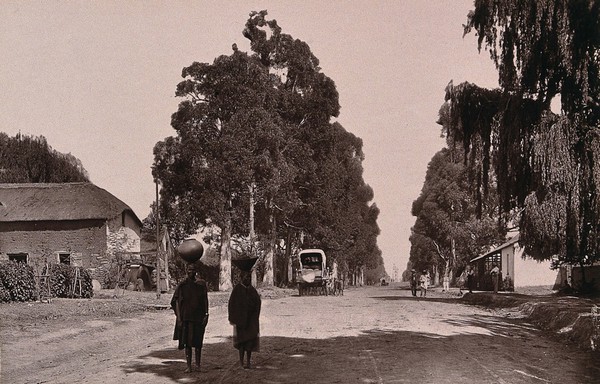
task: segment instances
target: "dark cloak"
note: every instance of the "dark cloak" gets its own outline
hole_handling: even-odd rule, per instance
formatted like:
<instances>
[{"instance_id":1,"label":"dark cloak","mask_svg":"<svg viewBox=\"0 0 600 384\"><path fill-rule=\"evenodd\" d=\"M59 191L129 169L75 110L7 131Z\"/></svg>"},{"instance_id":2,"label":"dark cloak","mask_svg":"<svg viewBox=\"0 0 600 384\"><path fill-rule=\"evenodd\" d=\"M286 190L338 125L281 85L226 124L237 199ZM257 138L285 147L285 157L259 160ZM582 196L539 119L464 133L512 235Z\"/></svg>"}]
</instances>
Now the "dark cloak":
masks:
<instances>
[{"instance_id":1,"label":"dark cloak","mask_svg":"<svg viewBox=\"0 0 600 384\"><path fill-rule=\"evenodd\" d=\"M254 287L250 285L237 284L233 289L229 299L228 308L228 317L229 321L234 327L234 347L238 349L242 349L250 351L258 351L259 347L259 320L261 305L261 300L260 296Z\"/></svg>"},{"instance_id":2,"label":"dark cloak","mask_svg":"<svg viewBox=\"0 0 600 384\"><path fill-rule=\"evenodd\" d=\"M178 348L182 349L186 347L202 348L203 340L206 325L208 318L208 302L207 287L205 282L201 280L197 281L187 278L176 287L171 302L171 306L176 315L176 321L174 331L173 340L179 340Z\"/></svg>"}]
</instances>

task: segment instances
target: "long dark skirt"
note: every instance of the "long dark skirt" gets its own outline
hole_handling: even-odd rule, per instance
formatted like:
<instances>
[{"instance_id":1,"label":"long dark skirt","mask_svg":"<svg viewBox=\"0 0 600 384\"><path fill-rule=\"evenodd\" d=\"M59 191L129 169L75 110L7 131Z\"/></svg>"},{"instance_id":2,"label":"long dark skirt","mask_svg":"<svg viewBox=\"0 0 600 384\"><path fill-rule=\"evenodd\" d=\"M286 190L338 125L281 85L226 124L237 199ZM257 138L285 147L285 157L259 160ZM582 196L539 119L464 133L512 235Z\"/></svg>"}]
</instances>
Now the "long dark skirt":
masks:
<instances>
[{"instance_id":1,"label":"long dark skirt","mask_svg":"<svg viewBox=\"0 0 600 384\"><path fill-rule=\"evenodd\" d=\"M202 348L204 335L205 331L205 326L203 326L202 322L184 321L180 325L176 323L174 333L173 340L179 340L178 349L183 349L186 347Z\"/></svg>"},{"instance_id":2,"label":"long dark skirt","mask_svg":"<svg viewBox=\"0 0 600 384\"><path fill-rule=\"evenodd\" d=\"M259 352L260 342L259 344L260 338L259 333L254 330L246 329L236 326L234 326L234 332L233 336L234 346L236 349L254 352Z\"/></svg>"}]
</instances>

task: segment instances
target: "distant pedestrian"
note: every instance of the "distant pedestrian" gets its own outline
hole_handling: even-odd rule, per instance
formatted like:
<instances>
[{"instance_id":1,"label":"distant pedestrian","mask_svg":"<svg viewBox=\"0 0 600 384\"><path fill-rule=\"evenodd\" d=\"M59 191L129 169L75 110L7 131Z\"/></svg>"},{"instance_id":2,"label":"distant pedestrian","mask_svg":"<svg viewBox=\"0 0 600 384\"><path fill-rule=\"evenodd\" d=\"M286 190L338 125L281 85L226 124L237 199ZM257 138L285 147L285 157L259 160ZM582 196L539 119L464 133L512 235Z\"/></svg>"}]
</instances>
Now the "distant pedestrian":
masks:
<instances>
[{"instance_id":1,"label":"distant pedestrian","mask_svg":"<svg viewBox=\"0 0 600 384\"><path fill-rule=\"evenodd\" d=\"M503 289L506 291L514 291L514 284L512 279L509 273L507 272L505 279L504 277L503 285Z\"/></svg>"},{"instance_id":2,"label":"distant pedestrian","mask_svg":"<svg viewBox=\"0 0 600 384\"><path fill-rule=\"evenodd\" d=\"M472 292L474 285L474 272L472 267L469 267L467 274L467 286L470 294Z\"/></svg>"},{"instance_id":3,"label":"distant pedestrian","mask_svg":"<svg viewBox=\"0 0 600 384\"><path fill-rule=\"evenodd\" d=\"M498 291L499 279L500 270L497 265L494 262L493 267L490 272L492 278L493 288L494 293L497 293Z\"/></svg>"},{"instance_id":4,"label":"distant pedestrian","mask_svg":"<svg viewBox=\"0 0 600 384\"><path fill-rule=\"evenodd\" d=\"M176 321L173 339L178 341L178 349L185 349L187 368L185 372L192 372L192 348L195 348L195 360L196 370L200 372L201 360L201 352L205 330L209 318L208 309L209 308L206 282L202 280L196 280L196 271L193 264L189 264L186 268L187 276L176 288L171 301L171 306L176 315Z\"/></svg>"},{"instance_id":5,"label":"distant pedestrian","mask_svg":"<svg viewBox=\"0 0 600 384\"><path fill-rule=\"evenodd\" d=\"M449 277L446 273L443 278L443 288L442 292L449 292Z\"/></svg>"},{"instance_id":6,"label":"distant pedestrian","mask_svg":"<svg viewBox=\"0 0 600 384\"><path fill-rule=\"evenodd\" d=\"M429 283L429 277L428 273L425 269L420 277L420 296L422 297L426 297L428 287Z\"/></svg>"},{"instance_id":7,"label":"distant pedestrian","mask_svg":"<svg viewBox=\"0 0 600 384\"><path fill-rule=\"evenodd\" d=\"M233 339L235 348L239 350L239 357L240 365L247 369L251 369L251 353L259 351L259 321L261 306L261 300L260 296L256 290L251 284L251 270L257 258L250 259L234 260L231 262L241 270L242 274L240 283L236 284L230 296L228 304L228 320L234 327ZM246 355L246 365L244 365L244 355Z\"/></svg>"},{"instance_id":8,"label":"distant pedestrian","mask_svg":"<svg viewBox=\"0 0 600 384\"><path fill-rule=\"evenodd\" d=\"M410 285L411 289L412 296L416 297L417 293L417 286L418 284L416 271L415 269L411 269Z\"/></svg>"}]
</instances>

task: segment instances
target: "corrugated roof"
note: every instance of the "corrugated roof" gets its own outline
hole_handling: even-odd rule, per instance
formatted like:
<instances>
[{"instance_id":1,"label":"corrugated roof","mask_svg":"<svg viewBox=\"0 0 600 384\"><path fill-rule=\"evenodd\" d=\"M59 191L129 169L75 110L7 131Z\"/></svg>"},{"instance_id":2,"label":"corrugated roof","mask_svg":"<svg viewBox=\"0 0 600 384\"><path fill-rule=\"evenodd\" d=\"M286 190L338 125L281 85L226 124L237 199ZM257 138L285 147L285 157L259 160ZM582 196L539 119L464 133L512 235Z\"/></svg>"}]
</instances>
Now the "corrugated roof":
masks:
<instances>
[{"instance_id":1,"label":"corrugated roof","mask_svg":"<svg viewBox=\"0 0 600 384\"><path fill-rule=\"evenodd\" d=\"M488 256L498 251L516 243L519 239L519 234L518 234L513 237L509 239L504 243L497 247L496 247L484 254L476 257L473 259L469 261L472 262L479 260Z\"/></svg>"},{"instance_id":2,"label":"corrugated roof","mask_svg":"<svg viewBox=\"0 0 600 384\"><path fill-rule=\"evenodd\" d=\"M75 183L48 183L0 184L0 222L35 221L75 220L88 219L110 219L122 214L123 211L131 211L134 217L139 220L131 208L126 204L105 190L91 183L83 182Z\"/></svg>"}]
</instances>

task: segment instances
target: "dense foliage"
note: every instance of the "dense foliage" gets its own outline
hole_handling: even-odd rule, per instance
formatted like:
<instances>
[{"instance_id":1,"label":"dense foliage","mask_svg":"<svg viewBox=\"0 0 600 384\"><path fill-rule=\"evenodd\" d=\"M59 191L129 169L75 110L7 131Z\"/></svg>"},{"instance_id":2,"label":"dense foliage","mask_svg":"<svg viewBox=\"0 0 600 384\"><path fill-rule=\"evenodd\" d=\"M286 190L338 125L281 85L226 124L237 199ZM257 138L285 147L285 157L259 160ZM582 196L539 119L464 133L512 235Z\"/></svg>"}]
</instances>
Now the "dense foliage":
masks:
<instances>
[{"instance_id":1,"label":"dense foliage","mask_svg":"<svg viewBox=\"0 0 600 384\"><path fill-rule=\"evenodd\" d=\"M371 201L374 193L362 178L362 140L330 120L339 114L338 94L333 81L320 72L319 63L306 43L282 33L276 21L266 19L267 11L252 12L243 33L251 42L252 54L242 52L234 45L232 54L219 56L212 64L196 63L182 70L183 81L177 86L176 96L183 98L171 121L177 135L155 144L153 175L162 184L160 214L177 242L202 227L217 226L220 230L213 240L220 242L221 264L220 290L231 287L231 255L232 239L248 238L240 253L261 254L264 284L285 283L288 274L276 268L286 269L293 250L303 247L319 247L343 265L342 269L356 270L371 263L374 267L382 262L376 240L379 231L376 222L379 211Z\"/></svg>"},{"instance_id":2,"label":"dense foliage","mask_svg":"<svg viewBox=\"0 0 600 384\"><path fill-rule=\"evenodd\" d=\"M493 0L477 0L465 27L465 34L475 30L479 39L479 48L487 48L498 69L500 89L490 90L468 83L448 86L446 96L452 122L447 131L449 138L463 143L469 166L482 176L476 180L478 188L485 193L490 185L489 173L494 172L502 213L508 214L520 213L521 242L525 247L526 253L540 260L558 256L558 263L576 263L584 266L600 259L600 174L598 164L600 157L600 1L546 0L541 1ZM561 113L551 111L552 102L560 99Z\"/></svg>"},{"instance_id":3,"label":"dense foliage","mask_svg":"<svg viewBox=\"0 0 600 384\"><path fill-rule=\"evenodd\" d=\"M477 256L491 245L501 242L502 235L496 222L496 216L494 194L490 194L481 206L483 214L478 215L475 194L472 188L468 170L463 164L460 148L445 148L434 155L428 167L424 184L420 196L413 202L412 215L416 217L415 225L412 227L410 240L411 245L409 265L419 271L430 270L434 277L439 274L447 275L450 279L460 274L470 259Z\"/></svg>"},{"instance_id":4,"label":"dense foliage","mask_svg":"<svg viewBox=\"0 0 600 384\"><path fill-rule=\"evenodd\" d=\"M46 298L59 297L64 298L87 297L93 297L92 279L90 274L87 270L63 264L59 264L49 265L48 268L40 272L48 278L38 280L38 278L32 266L21 262L12 261L0 262L0 302L23 301L31 301L40 298ZM80 282L75 285L76 281L76 272L80 278ZM36 280L40 282L39 287L36 283Z\"/></svg>"},{"instance_id":5,"label":"dense foliage","mask_svg":"<svg viewBox=\"0 0 600 384\"><path fill-rule=\"evenodd\" d=\"M72 182L88 182L89 178L87 172L79 160L70 154L63 154L51 148L43 136L36 137L18 134L14 137L10 137L4 133L0 132L0 183L49 183Z\"/></svg>"},{"instance_id":6,"label":"dense foliage","mask_svg":"<svg viewBox=\"0 0 600 384\"><path fill-rule=\"evenodd\" d=\"M38 296L36 288L34 271L32 267L24 263L20 263L15 261L8 261L0 263L0 302L20 301L20 302L36 300Z\"/></svg>"},{"instance_id":7,"label":"dense foliage","mask_svg":"<svg viewBox=\"0 0 600 384\"><path fill-rule=\"evenodd\" d=\"M79 297L84 297L88 298L93 296L93 292L92 279L90 273L85 269L79 268L64 264L50 264L45 272L49 276L45 283L40 283L40 295L44 294L50 297L72 298ZM79 280L75 279L78 274Z\"/></svg>"}]
</instances>

